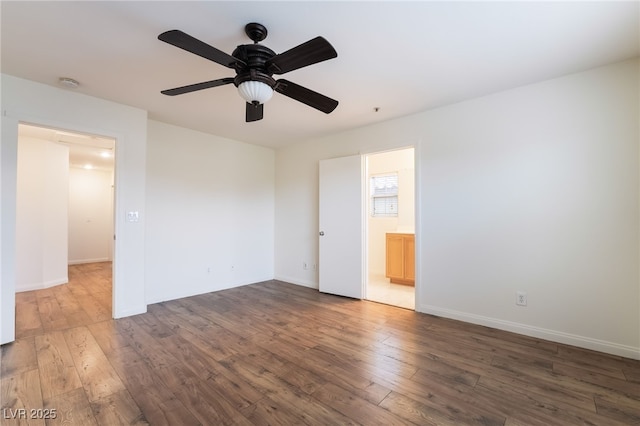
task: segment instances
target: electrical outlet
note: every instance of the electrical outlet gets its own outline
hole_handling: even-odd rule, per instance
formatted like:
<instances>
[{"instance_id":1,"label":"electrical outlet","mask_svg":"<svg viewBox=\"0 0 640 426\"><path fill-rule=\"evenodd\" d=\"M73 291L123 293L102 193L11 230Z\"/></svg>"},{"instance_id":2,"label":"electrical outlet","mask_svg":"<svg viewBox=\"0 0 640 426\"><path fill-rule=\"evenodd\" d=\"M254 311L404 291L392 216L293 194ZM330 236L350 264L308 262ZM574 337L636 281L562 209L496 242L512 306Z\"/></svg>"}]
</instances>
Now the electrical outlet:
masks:
<instances>
[{"instance_id":1,"label":"electrical outlet","mask_svg":"<svg viewBox=\"0 0 640 426\"><path fill-rule=\"evenodd\" d=\"M304 262L303 260L302 266L304 270L308 270L308 266L307 262Z\"/></svg>"},{"instance_id":2,"label":"electrical outlet","mask_svg":"<svg viewBox=\"0 0 640 426\"><path fill-rule=\"evenodd\" d=\"M527 306L527 293L522 291L518 291L517 293L516 291L516 305L523 306Z\"/></svg>"}]
</instances>

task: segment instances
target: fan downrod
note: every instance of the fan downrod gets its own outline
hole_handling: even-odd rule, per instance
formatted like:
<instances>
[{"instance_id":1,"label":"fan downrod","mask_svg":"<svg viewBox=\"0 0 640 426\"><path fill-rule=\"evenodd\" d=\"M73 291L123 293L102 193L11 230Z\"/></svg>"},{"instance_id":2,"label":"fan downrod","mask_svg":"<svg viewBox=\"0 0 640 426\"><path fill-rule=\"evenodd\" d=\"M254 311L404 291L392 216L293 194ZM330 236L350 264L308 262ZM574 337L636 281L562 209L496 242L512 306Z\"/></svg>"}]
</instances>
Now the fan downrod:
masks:
<instances>
[{"instance_id":1,"label":"fan downrod","mask_svg":"<svg viewBox=\"0 0 640 426\"><path fill-rule=\"evenodd\" d=\"M258 23L250 23L245 26L245 32L250 39L254 41L254 43L258 43L266 38L268 33L266 27Z\"/></svg>"}]
</instances>

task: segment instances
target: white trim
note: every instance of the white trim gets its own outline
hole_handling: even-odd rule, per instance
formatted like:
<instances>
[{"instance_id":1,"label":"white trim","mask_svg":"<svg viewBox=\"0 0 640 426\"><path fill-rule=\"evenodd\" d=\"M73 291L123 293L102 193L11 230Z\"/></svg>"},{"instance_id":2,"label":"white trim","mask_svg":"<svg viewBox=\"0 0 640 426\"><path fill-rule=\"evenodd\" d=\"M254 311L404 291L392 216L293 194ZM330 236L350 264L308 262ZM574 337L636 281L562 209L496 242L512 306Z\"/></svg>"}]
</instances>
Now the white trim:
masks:
<instances>
[{"instance_id":1,"label":"white trim","mask_svg":"<svg viewBox=\"0 0 640 426\"><path fill-rule=\"evenodd\" d=\"M419 301L421 300L423 292L422 251L423 232L421 206L422 206L422 193L421 182L422 168L421 163L422 140L418 139L413 145L414 153L414 251L415 259L414 263L415 267L414 296L414 310L418 312Z\"/></svg>"},{"instance_id":2,"label":"white trim","mask_svg":"<svg viewBox=\"0 0 640 426\"><path fill-rule=\"evenodd\" d=\"M21 292L44 289L68 283L68 277L64 277L59 279L38 283L34 283L23 285L16 285L15 291L16 293Z\"/></svg>"},{"instance_id":3,"label":"white trim","mask_svg":"<svg viewBox=\"0 0 640 426\"><path fill-rule=\"evenodd\" d=\"M146 304L142 307L114 312L113 314L113 318L116 319L132 316L146 313L147 311L147 306Z\"/></svg>"},{"instance_id":4,"label":"white trim","mask_svg":"<svg viewBox=\"0 0 640 426\"><path fill-rule=\"evenodd\" d=\"M362 223L363 228L362 243L362 264L363 268L362 273L362 281L363 287L362 292L363 300L368 300L369 282L369 234L370 230L369 221L369 193L367 190L370 184L369 177L369 156L374 154L362 154L362 181L363 185L362 194L363 194L362 199L363 204L362 207L363 216Z\"/></svg>"},{"instance_id":5,"label":"white trim","mask_svg":"<svg viewBox=\"0 0 640 426\"><path fill-rule=\"evenodd\" d=\"M107 262L111 261L111 259L107 257L103 258L89 259L83 259L68 261L68 265L74 265L83 264L96 263Z\"/></svg>"},{"instance_id":6,"label":"white trim","mask_svg":"<svg viewBox=\"0 0 640 426\"><path fill-rule=\"evenodd\" d=\"M16 252L16 230L15 223L16 217L17 159L18 120L6 115L8 111L4 110L3 113L1 130L0 156L2 163L0 170L0 179L2 196L0 200L1 220L0 219L1 236L0 243L2 256L0 260L1 269L0 282L0 344L8 343L15 340L15 316Z\"/></svg>"},{"instance_id":7,"label":"white trim","mask_svg":"<svg viewBox=\"0 0 640 426\"><path fill-rule=\"evenodd\" d=\"M367 204L369 200L367 191L368 183L368 158L366 154L360 154L360 182L361 186L360 190L361 194L361 204L360 208L361 224L361 237L360 260L361 269L360 300L366 300L369 270L368 272L368 221L368 213Z\"/></svg>"},{"instance_id":8,"label":"white trim","mask_svg":"<svg viewBox=\"0 0 640 426\"><path fill-rule=\"evenodd\" d=\"M301 280L294 278L280 275L273 278L273 280L281 281L284 282L314 289L318 290L319 286L317 282L315 282L305 280Z\"/></svg>"},{"instance_id":9,"label":"white trim","mask_svg":"<svg viewBox=\"0 0 640 426\"><path fill-rule=\"evenodd\" d=\"M640 360L640 347L634 347L554 330L547 329L514 322L457 311L430 305L420 305L419 312L480 325L516 333L523 335L597 351L633 359Z\"/></svg>"},{"instance_id":10,"label":"white trim","mask_svg":"<svg viewBox=\"0 0 640 426\"><path fill-rule=\"evenodd\" d=\"M274 280L271 278L261 280L248 282L249 283L227 283L213 289L205 289L201 291L197 291L193 293L176 294L168 295L161 295L157 297L147 300L147 305L159 303L167 301L176 300L200 295L205 294L214 293L220 291L241 287L249 285L253 285L266 282Z\"/></svg>"}]
</instances>

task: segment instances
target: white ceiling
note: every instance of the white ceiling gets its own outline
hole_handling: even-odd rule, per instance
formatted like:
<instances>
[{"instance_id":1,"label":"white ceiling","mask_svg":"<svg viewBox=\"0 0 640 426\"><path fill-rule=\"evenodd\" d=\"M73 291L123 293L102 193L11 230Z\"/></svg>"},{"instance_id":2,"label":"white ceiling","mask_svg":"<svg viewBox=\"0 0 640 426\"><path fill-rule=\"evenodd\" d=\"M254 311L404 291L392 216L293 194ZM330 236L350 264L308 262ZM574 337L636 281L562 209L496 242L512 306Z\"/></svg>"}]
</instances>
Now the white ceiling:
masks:
<instances>
[{"instance_id":1,"label":"white ceiling","mask_svg":"<svg viewBox=\"0 0 640 426\"><path fill-rule=\"evenodd\" d=\"M57 86L59 77L72 77L80 82L79 92L148 110L150 118L238 140L276 148L318 136L330 134L630 58L640 55L640 12L638 1L616 2L394 2L277 2L149 1L25 2L1 1L2 73ZM237 45L252 42L244 35L244 24L257 21L268 27L269 35L263 43L278 54L321 34L338 50L337 58L288 73L282 77L341 101L335 112L327 115L276 93L265 106L264 120L252 123L244 122L244 104L232 84L174 97L162 96L159 90L225 77L232 77L234 71L157 40L157 36L166 30L179 29L230 54Z\"/></svg>"}]
</instances>

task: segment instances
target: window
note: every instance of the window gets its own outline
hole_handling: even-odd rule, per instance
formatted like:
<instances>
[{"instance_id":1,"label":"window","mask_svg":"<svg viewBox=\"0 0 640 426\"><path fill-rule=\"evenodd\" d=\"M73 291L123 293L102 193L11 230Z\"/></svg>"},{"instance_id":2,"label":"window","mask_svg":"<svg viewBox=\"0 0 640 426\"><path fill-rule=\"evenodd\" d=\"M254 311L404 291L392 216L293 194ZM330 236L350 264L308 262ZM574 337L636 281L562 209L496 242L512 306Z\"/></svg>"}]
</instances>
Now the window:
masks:
<instances>
[{"instance_id":1,"label":"window","mask_svg":"<svg viewBox=\"0 0 640 426\"><path fill-rule=\"evenodd\" d=\"M372 176L370 183L371 207L371 217L398 217L398 173L384 175Z\"/></svg>"}]
</instances>

